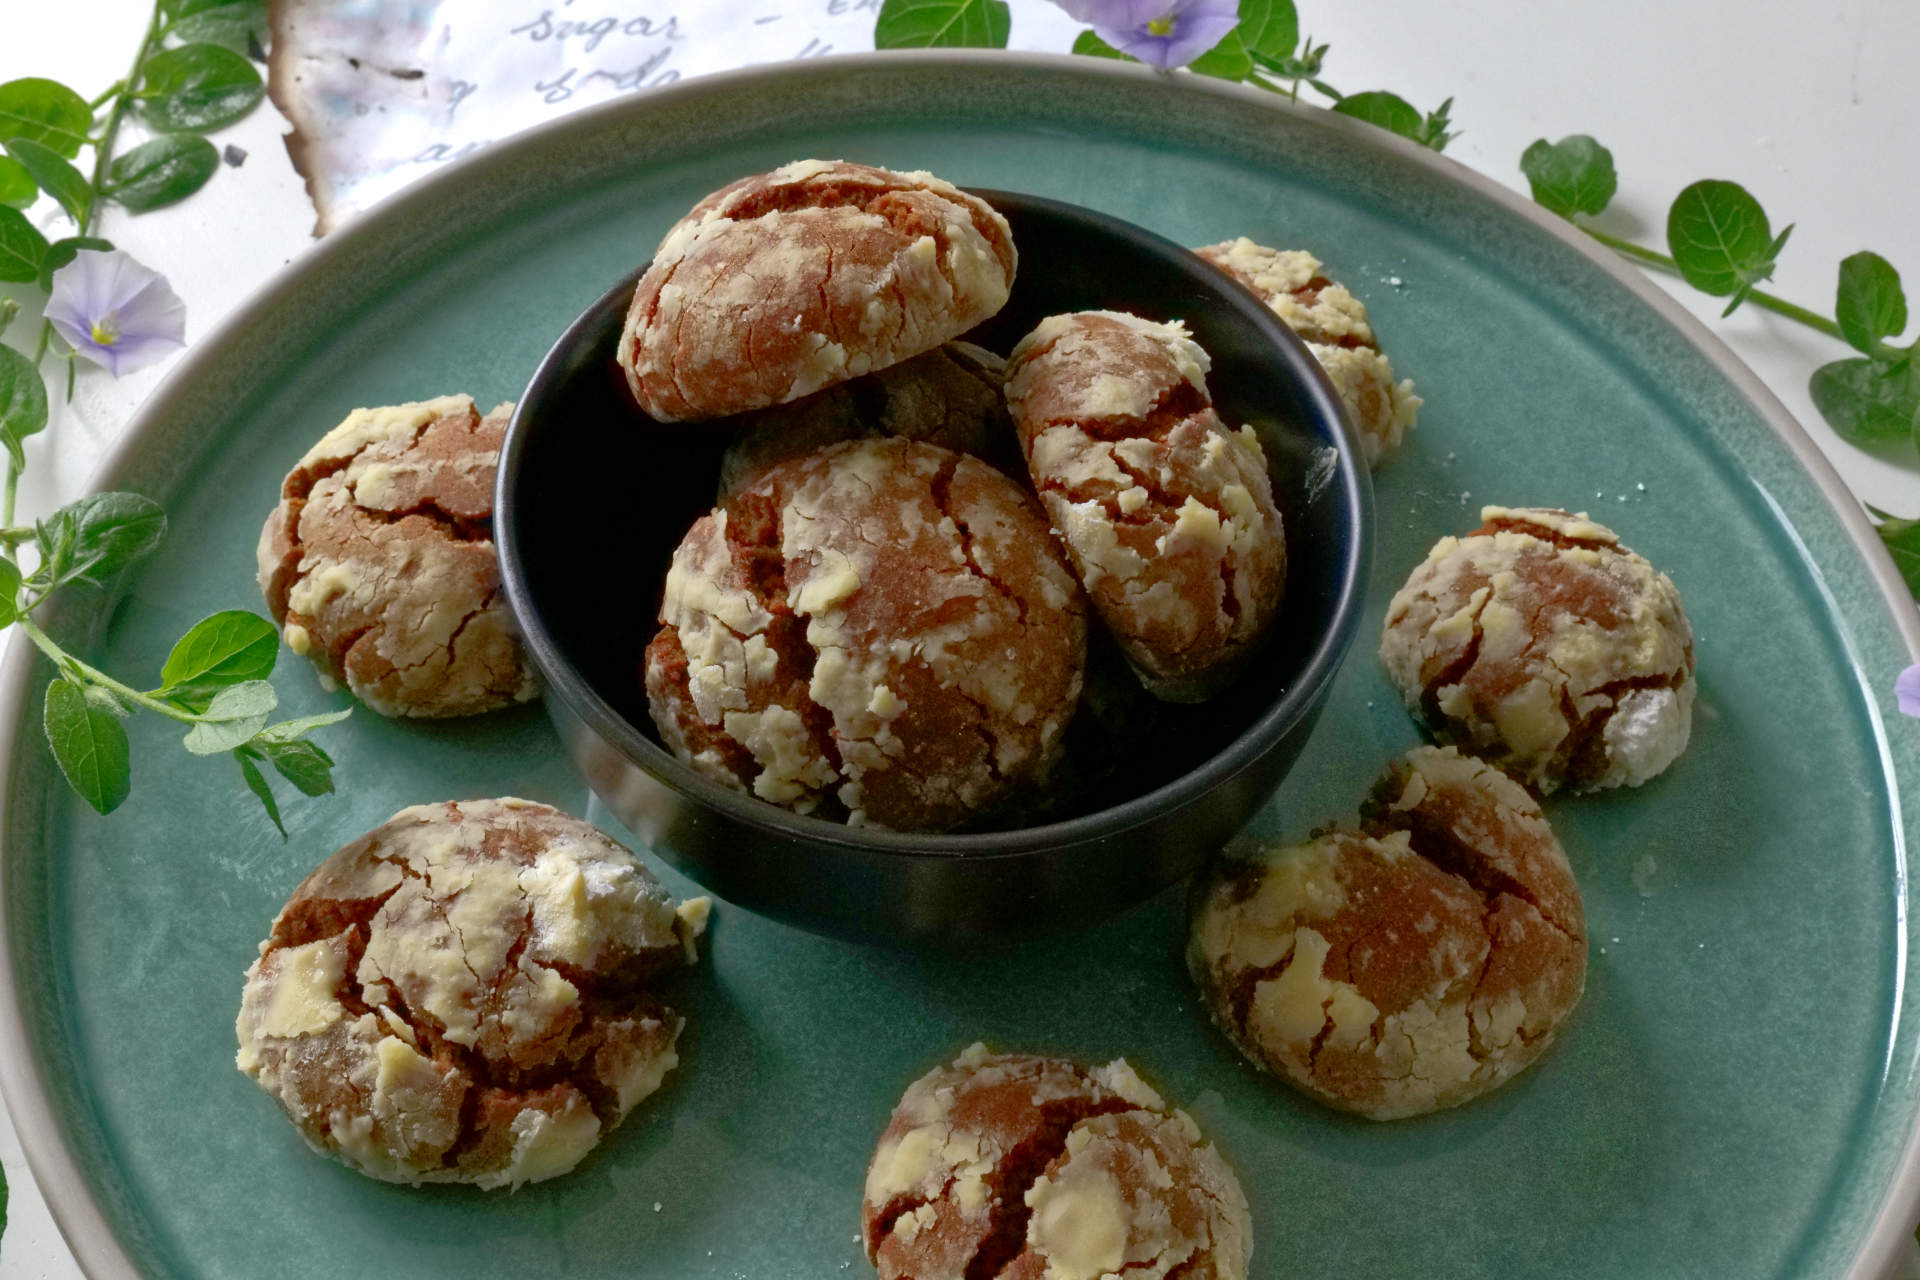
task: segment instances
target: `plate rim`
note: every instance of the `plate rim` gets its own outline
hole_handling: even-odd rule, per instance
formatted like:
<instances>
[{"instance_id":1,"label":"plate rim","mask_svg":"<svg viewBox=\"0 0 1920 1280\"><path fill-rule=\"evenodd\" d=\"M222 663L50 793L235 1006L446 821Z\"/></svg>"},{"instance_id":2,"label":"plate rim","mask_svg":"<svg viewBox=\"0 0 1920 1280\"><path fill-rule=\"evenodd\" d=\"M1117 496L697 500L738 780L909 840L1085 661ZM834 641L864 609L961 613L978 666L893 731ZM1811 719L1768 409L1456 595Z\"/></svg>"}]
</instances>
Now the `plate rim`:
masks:
<instances>
[{"instance_id":1,"label":"plate rim","mask_svg":"<svg viewBox=\"0 0 1920 1280\"><path fill-rule=\"evenodd\" d=\"M356 243L413 208L457 189L470 171L512 161L565 131L604 129L608 122L684 98L739 91L760 83L858 74L864 70L992 68L1141 82L1157 80L1171 91L1217 96L1295 117L1362 151L1383 151L1524 219L1600 270L1670 325L1756 411L1811 480L1860 555L1914 661L1920 664L1920 610L1858 501L1803 425L1716 333L1638 270L1561 219L1476 169L1372 125L1236 83L1072 54L990 49L946 49L851 53L751 66L695 77L637 95L618 97L531 126L451 163L386 197L301 253L263 282L194 344L134 413L87 480L86 493L108 489L126 471L165 408L219 361L216 353L282 295L305 286ZM7 911L0 910L0 1079L0 1089L32 1177L82 1273L100 1280L141 1277L95 1198L53 1113L17 992ZM1916 1110L1878 1205L1846 1268L1849 1277L1885 1276L1899 1257L1920 1207L1920 1107ZM7 788L39 651L11 636L0 669L0 814L8 810ZM1899 812L1895 807L1897 883L1906 881ZM1879 706L1869 697L1866 708L1878 732L1886 732ZM9 861L5 830L0 829L0 868Z\"/></svg>"}]
</instances>

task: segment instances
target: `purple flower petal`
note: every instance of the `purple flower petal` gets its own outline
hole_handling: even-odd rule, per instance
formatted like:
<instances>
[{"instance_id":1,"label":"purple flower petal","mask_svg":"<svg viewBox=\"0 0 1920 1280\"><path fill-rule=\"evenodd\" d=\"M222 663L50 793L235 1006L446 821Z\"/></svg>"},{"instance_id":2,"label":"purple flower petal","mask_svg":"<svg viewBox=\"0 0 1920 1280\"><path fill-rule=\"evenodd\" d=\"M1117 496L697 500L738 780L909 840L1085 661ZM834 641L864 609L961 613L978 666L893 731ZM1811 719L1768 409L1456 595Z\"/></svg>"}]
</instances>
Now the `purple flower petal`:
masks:
<instances>
[{"instance_id":1,"label":"purple flower petal","mask_svg":"<svg viewBox=\"0 0 1920 1280\"><path fill-rule=\"evenodd\" d=\"M55 272L44 316L79 355L109 370L116 377L156 362L184 345L185 308L164 278L120 251L81 251L70 264Z\"/></svg>"},{"instance_id":2,"label":"purple flower petal","mask_svg":"<svg viewBox=\"0 0 1920 1280\"><path fill-rule=\"evenodd\" d=\"M1899 710L1907 716L1920 717L1920 664L1914 664L1904 669L1897 678L1895 684L1895 694Z\"/></svg>"},{"instance_id":3,"label":"purple flower petal","mask_svg":"<svg viewBox=\"0 0 1920 1280\"><path fill-rule=\"evenodd\" d=\"M1089 11L1098 36L1117 49L1162 70L1186 65L1216 46L1238 23L1237 0L1078 0L1079 7Z\"/></svg>"}]
</instances>

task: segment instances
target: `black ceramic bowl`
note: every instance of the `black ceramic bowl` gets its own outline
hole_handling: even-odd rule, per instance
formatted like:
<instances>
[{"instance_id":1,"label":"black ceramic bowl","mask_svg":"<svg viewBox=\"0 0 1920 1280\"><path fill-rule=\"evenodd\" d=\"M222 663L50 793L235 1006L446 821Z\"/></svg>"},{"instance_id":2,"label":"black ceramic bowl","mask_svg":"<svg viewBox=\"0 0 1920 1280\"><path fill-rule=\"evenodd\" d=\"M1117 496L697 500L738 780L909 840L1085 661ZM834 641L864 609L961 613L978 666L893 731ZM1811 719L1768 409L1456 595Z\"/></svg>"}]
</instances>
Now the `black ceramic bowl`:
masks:
<instances>
[{"instance_id":1,"label":"black ceramic bowl","mask_svg":"<svg viewBox=\"0 0 1920 1280\"><path fill-rule=\"evenodd\" d=\"M1003 354L1045 315L1084 309L1123 309L1157 320L1183 319L1214 360L1208 385L1226 421L1252 424L1269 456L1287 543L1286 601L1270 642L1233 688L1197 707L1160 706L1108 738L1119 742L1115 771L1057 818L1013 829L934 835L856 828L795 814L702 777L662 748L649 716L640 674L671 553L696 518L711 507L724 439L709 431L648 425L624 401L612 357L635 278L621 282L585 312L554 345L522 395L503 444L494 519L507 597L545 683L547 711L595 793L657 853L729 902L821 933L911 943L1032 935L1090 924L1182 878L1237 831L1272 794L1306 742L1360 618L1371 539L1371 495L1366 470L1327 379L1301 343L1250 293L1184 248L1126 223L1067 204L1011 193L981 191L1010 222L1021 264L1008 306L967 338Z\"/></svg>"}]
</instances>

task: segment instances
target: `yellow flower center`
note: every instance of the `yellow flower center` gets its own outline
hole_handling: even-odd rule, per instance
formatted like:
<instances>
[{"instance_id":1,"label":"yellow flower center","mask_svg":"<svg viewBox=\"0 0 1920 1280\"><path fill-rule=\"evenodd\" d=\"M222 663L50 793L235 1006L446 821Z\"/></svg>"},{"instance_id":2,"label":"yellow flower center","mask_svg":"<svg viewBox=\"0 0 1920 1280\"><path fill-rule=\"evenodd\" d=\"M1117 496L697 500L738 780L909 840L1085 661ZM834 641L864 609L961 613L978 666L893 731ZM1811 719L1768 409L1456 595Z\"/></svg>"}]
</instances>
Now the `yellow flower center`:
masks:
<instances>
[{"instance_id":1,"label":"yellow flower center","mask_svg":"<svg viewBox=\"0 0 1920 1280\"><path fill-rule=\"evenodd\" d=\"M1150 35L1163 38L1172 35L1174 27L1174 16L1171 12L1158 18L1150 20L1146 25L1146 30Z\"/></svg>"},{"instance_id":2,"label":"yellow flower center","mask_svg":"<svg viewBox=\"0 0 1920 1280\"><path fill-rule=\"evenodd\" d=\"M93 341L100 346L111 347L116 344L121 335L117 310L106 314L93 322L90 327L90 335Z\"/></svg>"}]
</instances>

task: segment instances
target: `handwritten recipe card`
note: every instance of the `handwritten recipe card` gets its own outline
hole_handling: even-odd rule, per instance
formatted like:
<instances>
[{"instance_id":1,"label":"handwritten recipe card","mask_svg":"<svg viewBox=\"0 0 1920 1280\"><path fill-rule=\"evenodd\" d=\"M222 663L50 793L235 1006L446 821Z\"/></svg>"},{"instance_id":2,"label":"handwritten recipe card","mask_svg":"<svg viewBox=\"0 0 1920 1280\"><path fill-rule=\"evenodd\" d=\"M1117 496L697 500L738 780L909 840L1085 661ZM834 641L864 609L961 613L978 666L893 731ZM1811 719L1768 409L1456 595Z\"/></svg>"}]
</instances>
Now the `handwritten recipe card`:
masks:
<instances>
[{"instance_id":1,"label":"handwritten recipe card","mask_svg":"<svg viewBox=\"0 0 1920 1280\"><path fill-rule=\"evenodd\" d=\"M622 94L659 88L687 78L759 63L871 50L880 0L682 0L672 4L611 0L276 0L269 84L275 102L295 127L288 146L318 211L317 235L444 163L545 119ZM1051 4L1018 5L1010 47L1065 52L1081 26Z\"/></svg>"}]
</instances>

